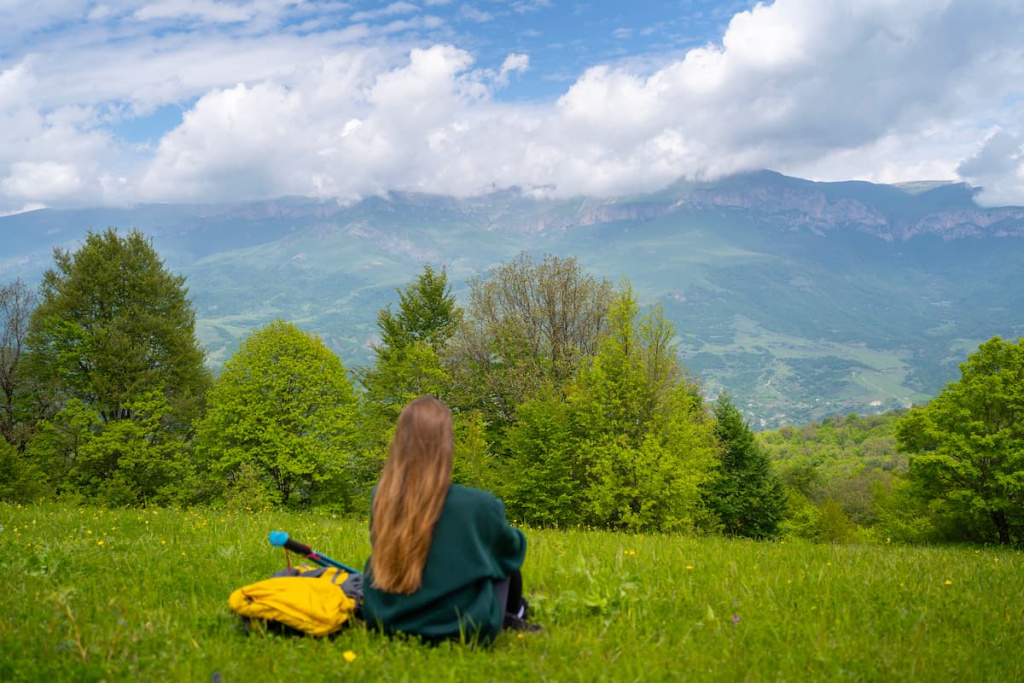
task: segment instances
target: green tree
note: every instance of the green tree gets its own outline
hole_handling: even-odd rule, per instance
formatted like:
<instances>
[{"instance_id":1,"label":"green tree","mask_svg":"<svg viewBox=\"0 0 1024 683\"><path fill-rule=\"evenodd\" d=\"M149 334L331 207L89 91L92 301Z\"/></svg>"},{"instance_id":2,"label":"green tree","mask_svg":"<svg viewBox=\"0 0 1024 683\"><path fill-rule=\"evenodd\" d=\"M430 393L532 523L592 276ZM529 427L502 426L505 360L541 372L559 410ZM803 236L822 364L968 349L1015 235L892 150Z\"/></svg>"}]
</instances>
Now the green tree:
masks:
<instances>
[{"instance_id":1,"label":"green tree","mask_svg":"<svg viewBox=\"0 0 1024 683\"><path fill-rule=\"evenodd\" d=\"M423 271L411 285L396 290L399 297L398 313L392 312L390 305L378 313L377 325L381 335L381 343L375 347L378 361L387 360L391 354L398 354L414 342L422 342L436 350L441 349L454 334L462 318L462 312L452 295L446 269L436 270L427 263Z\"/></svg>"},{"instance_id":2,"label":"green tree","mask_svg":"<svg viewBox=\"0 0 1024 683\"><path fill-rule=\"evenodd\" d=\"M505 503L510 517L533 524L569 526L585 521L586 490L583 483L587 480L580 455L578 435L574 429L574 413L564 399L553 392L529 400L518 408L519 420L509 428L505 476L500 479L497 491Z\"/></svg>"},{"instance_id":3,"label":"green tree","mask_svg":"<svg viewBox=\"0 0 1024 683\"><path fill-rule=\"evenodd\" d=\"M547 256L538 264L524 251L514 259L469 282L470 292L466 318L446 355L446 361L455 382L457 403L462 406L481 409L489 426L492 440L514 422L517 407L552 386L560 391L573 380L579 367L594 354L612 295L612 286L605 280L599 281L583 271L576 259Z\"/></svg>"},{"instance_id":4,"label":"green tree","mask_svg":"<svg viewBox=\"0 0 1024 683\"><path fill-rule=\"evenodd\" d=\"M971 540L984 541L994 538L1002 544L1024 541L1024 343L1005 341L997 336L984 343L960 365L961 378L945 387L940 395L924 406L912 408L897 424L896 435L899 447L910 454L910 478L921 486L924 497L958 516ZM984 521L989 532L974 531L976 523Z\"/></svg>"},{"instance_id":5,"label":"green tree","mask_svg":"<svg viewBox=\"0 0 1024 683\"><path fill-rule=\"evenodd\" d=\"M142 503L168 504L193 502L198 483L185 434L164 428L170 409L163 393L153 389L125 406L126 417L105 423L97 410L77 399L70 399L58 413L41 424L38 432L28 444L27 452L34 464L41 465L48 474L54 493L78 495L103 504L118 506Z\"/></svg>"},{"instance_id":6,"label":"green tree","mask_svg":"<svg viewBox=\"0 0 1024 683\"><path fill-rule=\"evenodd\" d=\"M707 483L717 462L712 420L708 419L697 385L684 374L672 343L675 333L658 306L642 315L631 287L626 282L616 296L608 314L607 328L599 342L596 355L581 371L567 398L574 412L578 446L586 473L583 483L593 522L615 528L669 530L692 526L700 511L700 491Z\"/></svg>"},{"instance_id":7,"label":"green tree","mask_svg":"<svg viewBox=\"0 0 1024 683\"><path fill-rule=\"evenodd\" d=\"M716 478L708 488L707 505L718 517L726 532L730 534L755 538L764 538L776 535L787 505L787 496L781 480L772 468L768 454L758 444L754 434L728 395L722 393L714 405L715 426L714 431L721 448L721 465Z\"/></svg>"},{"instance_id":8,"label":"green tree","mask_svg":"<svg viewBox=\"0 0 1024 683\"><path fill-rule=\"evenodd\" d=\"M60 410L72 398L95 410L103 423L130 418L133 402L155 390L163 394L170 409L164 419L164 428L186 430L199 411L211 377L203 364L204 354L195 336L195 314L187 295L184 276L170 274L148 240L137 230L122 238L113 227L102 233L90 232L78 252L54 249L55 268L45 272L40 290L40 302L30 317L23 368L33 381L36 403L44 418Z\"/></svg>"},{"instance_id":9,"label":"green tree","mask_svg":"<svg viewBox=\"0 0 1024 683\"><path fill-rule=\"evenodd\" d=\"M233 485L250 486L256 472L268 500L291 505L326 503L341 509L350 509L350 447L354 439L356 406L354 390L340 359L316 337L284 321L274 321L250 335L225 365L209 394L207 412L196 428L196 450L200 461L215 479Z\"/></svg>"},{"instance_id":10,"label":"green tree","mask_svg":"<svg viewBox=\"0 0 1024 683\"><path fill-rule=\"evenodd\" d=\"M398 312L393 312L390 305L378 313L377 324L382 341L374 347L375 357L373 366L358 371L357 376L365 391L365 401L370 433L374 438L392 428L402 408L411 400L427 394L446 399L450 384L450 377L441 362L442 353L462 318L462 312L451 293L446 270L437 271L427 264L423 272L407 287L396 290L399 297Z\"/></svg>"}]
</instances>

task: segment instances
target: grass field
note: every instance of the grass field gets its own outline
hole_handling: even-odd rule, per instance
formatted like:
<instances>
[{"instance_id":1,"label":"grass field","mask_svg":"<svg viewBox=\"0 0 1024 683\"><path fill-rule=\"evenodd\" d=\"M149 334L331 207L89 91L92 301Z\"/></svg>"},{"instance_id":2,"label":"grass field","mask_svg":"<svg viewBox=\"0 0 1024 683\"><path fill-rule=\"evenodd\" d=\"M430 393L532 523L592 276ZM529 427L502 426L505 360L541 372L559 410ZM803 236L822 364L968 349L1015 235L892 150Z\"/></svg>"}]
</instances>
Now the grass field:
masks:
<instances>
[{"instance_id":1,"label":"grass field","mask_svg":"<svg viewBox=\"0 0 1024 683\"><path fill-rule=\"evenodd\" d=\"M766 543L659 535L641 536L582 530L526 530L530 546L523 574L543 633L503 634L491 648L428 647L383 637L357 624L330 640L244 633L225 602L230 591L284 567L284 553L265 542L268 531L280 529L347 563L361 565L368 551L365 522L314 514L76 508L51 504L26 507L0 505L0 681L187 681L474 680L628 681L632 680L815 681L851 680L1023 681L1024 675L1024 557L1019 551L965 547L832 546L785 542Z\"/></svg>"}]
</instances>

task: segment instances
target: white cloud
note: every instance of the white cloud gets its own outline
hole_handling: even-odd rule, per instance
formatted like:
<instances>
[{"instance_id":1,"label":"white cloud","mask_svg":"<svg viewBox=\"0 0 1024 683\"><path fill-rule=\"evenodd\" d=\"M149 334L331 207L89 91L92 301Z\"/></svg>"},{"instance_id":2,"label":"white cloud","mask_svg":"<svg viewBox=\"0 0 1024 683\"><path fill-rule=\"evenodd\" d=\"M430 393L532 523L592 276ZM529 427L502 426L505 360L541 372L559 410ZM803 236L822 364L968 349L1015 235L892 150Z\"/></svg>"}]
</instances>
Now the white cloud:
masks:
<instances>
[{"instance_id":1,"label":"white cloud","mask_svg":"<svg viewBox=\"0 0 1024 683\"><path fill-rule=\"evenodd\" d=\"M232 23L248 21L254 17L253 7L226 2L218 2L214 0L161 0L147 5L135 11L134 17L141 21L166 19L189 18L199 19L203 21Z\"/></svg>"},{"instance_id":2,"label":"white cloud","mask_svg":"<svg viewBox=\"0 0 1024 683\"><path fill-rule=\"evenodd\" d=\"M512 54L507 56L502 65L496 80L501 87L508 84L510 74L516 73L521 74L525 72L529 69L530 61L528 55L524 54Z\"/></svg>"},{"instance_id":3,"label":"white cloud","mask_svg":"<svg viewBox=\"0 0 1024 683\"><path fill-rule=\"evenodd\" d=\"M1008 132L1000 129L994 132L980 147L975 154L961 163L957 170L960 175L973 183L983 186L984 190L978 197L979 203L991 206L1018 204L1024 203L1024 134Z\"/></svg>"},{"instance_id":4,"label":"white cloud","mask_svg":"<svg viewBox=\"0 0 1024 683\"><path fill-rule=\"evenodd\" d=\"M495 17L492 13L480 9L472 5L464 4L459 7L458 18L479 23L484 23L492 21Z\"/></svg>"},{"instance_id":5,"label":"white cloud","mask_svg":"<svg viewBox=\"0 0 1024 683\"><path fill-rule=\"evenodd\" d=\"M32 203L26 204L18 208L5 211L0 211L0 217L15 215L47 208L48 207L44 204L36 202L37 203Z\"/></svg>"},{"instance_id":6,"label":"white cloud","mask_svg":"<svg viewBox=\"0 0 1024 683\"><path fill-rule=\"evenodd\" d=\"M1006 0L778 0L733 16L720 43L704 45L673 58L596 65L575 78L556 101L504 102L497 96L513 77L537 67L526 54L509 54L501 65L479 65L464 48L383 37L438 29L443 23L409 3L392 3L343 28L299 36L285 31L251 34L231 23L208 30L147 37L130 22L119 24L129 35L114 47L101 34L57 38L0 71L0 210L29 202L221 199L297 194L351 198L394 188L468 195L516 185L541 194L612 194L650 189L683 176L702 178L761 166L821 179L861 178L884 181L962 177L987 186L983 201L1024 204L1024 47L1024 5ZM163 12L186 18L207 12L215 23L248 12L250 26L303 6L283 1L162 0L108 5L105 17ZM112 137L109 121L169 103L191 103L180 126L165 135L152 152L125 149ZM25 12L20 27L46 23L48 14ZM540 9L547 3L507 2L502 11ZM78 3L75 11L101 13L99 4Z\"/></svg>"},{"instance_id":7,"label":"white cloud","mask_svg":"<svg viewBox=\"0 0 1024 683\"><path fill-rule=\"evenodd\" d=\"M82 187L83 183L78 170L74 165L47 161L48 162L17 162L11 165L11 174L0 182L0 186L8 196L34 199L57 200L73 195Z\"/></svg>"},{"instance_id":8,"label":"white cloud","mask_svg":"<svg viewBox=\"0 0 1024 683\"><path fill-rule=\"evenodd\" d=\"M382 8L376 10L360 11L352 14L351 20L355 22L374 21L383 18L391 17L402 14L408 14L418 12L421 8L408 2L401 1L392 3Z\"/></svg>"}]
</instances>

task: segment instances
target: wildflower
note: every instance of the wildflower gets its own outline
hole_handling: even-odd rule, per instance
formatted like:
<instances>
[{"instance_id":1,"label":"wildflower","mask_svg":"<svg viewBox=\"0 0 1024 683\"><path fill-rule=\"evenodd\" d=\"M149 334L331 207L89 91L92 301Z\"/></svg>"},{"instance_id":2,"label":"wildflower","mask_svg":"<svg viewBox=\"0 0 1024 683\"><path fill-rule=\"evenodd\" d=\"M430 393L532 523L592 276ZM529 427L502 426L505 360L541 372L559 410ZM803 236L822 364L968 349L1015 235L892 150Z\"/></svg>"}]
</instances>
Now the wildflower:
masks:
<instances>
[{"instance_id":1,"label":"wildflower","mask_svg":"<svg viewBox=\"0 0 1024 683\"><path fill-rule=\"evenodd\" d=\"M354 661L358 657L353 651L349 650L344 652L342 656L346 661L350 663Z\"/></svg>"},{"instance_id":2,"label":"wildflower","mask_svg":"<svg viewBox=\"0 0 1024 683\"><path fill-rule=\"evenodd\" d=\"M945 582L945 585L949 586L952 585L953 582L952 581L947 579Z\"/></svg>"},{"instance_id":3,"label":"wildflower","mask_svg":"<svg viewBox=\"0 0 1024 683\"><path fill-rule=\"evenodd\" d=\"M694 567L693 565L687 565L685 568L686 570L691 571L695 568Z\"/></svg>"},{"instance_id":4,"label":"wildflower","mask_svg":"<svg viewBox=\"0 0 1024 683\"><path fill-rule=\"evenodd\" d=\"M738 615L734 613L732 620L733 624L736 625L739 623L740 619Z\"/></svg>"},{"instance_id":5,"label":"wildflower","mask_svg":"<svg viewBox=\"0 0 1024 683\"><path fill-rule=\"evenodd\" d=\"M98 546L102 546L104 545L104 541L100 540L96 542Z\"/></svg>"}]
</instances>

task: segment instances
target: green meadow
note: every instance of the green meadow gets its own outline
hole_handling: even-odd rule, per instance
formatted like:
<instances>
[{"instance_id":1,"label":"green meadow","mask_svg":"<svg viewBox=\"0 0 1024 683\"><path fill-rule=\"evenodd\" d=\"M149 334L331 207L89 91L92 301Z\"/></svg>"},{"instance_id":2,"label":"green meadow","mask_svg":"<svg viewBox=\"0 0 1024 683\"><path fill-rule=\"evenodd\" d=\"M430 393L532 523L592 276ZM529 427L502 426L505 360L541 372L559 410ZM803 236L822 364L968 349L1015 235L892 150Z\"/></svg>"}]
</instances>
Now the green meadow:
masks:
<instances>
[{"instance_id":1,"label":"green meadow","mask_svg":"<svg viewBox=\"0 0 1024 683\"><path fill-rule=\"evenodd\" d=\"M820 681L825 680L1024 681L1024 557L1020 552L990 548L815 545L801 542L761 542L668 535L629 535L589 529L525 529L530 546L523 574L541 633L505 633L489 649L455 645L432 648L375 634L357 623L330 640L247 632L226 605L229 592L286 566L284 552L267 544L268 531L280 529L341 561L361 566L369 550L365 521L302 513L204 510L78 508L56 504L0 507L0 681L164 681L476 680L625 681L637 680Z\"/></svg>"}]
</instances>

